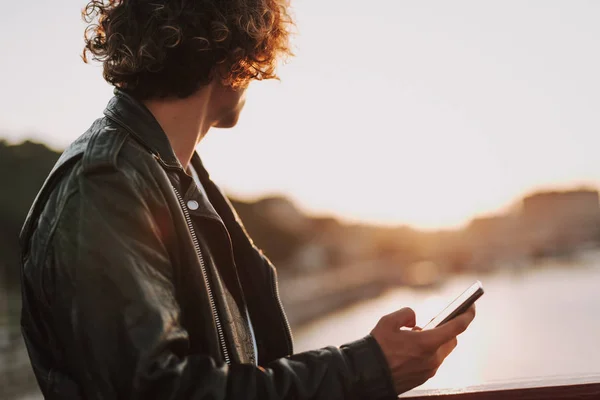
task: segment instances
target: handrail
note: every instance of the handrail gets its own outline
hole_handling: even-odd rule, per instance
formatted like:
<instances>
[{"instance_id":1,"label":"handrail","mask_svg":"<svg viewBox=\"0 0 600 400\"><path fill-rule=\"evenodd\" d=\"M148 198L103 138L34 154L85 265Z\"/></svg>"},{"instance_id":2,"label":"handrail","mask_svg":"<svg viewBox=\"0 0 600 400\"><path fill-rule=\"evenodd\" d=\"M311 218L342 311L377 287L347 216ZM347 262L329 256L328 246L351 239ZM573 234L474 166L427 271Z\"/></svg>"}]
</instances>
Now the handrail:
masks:
<instances>
[{"instance_id":1,"label":"handrail","mask_svg":"<svg viewBox=\"0 0 600 400\"><path fill-rule=\"evenodd\" d=\"M534 400L538 399L557 400L600 400L600 375L589 375L578 377L556 377L525 381L518 381L489 384L456 389L422 390L417 389L400 396L401 399L422 400L498 400L502 399L521 400Z\"/></svg>"}]
</instances>

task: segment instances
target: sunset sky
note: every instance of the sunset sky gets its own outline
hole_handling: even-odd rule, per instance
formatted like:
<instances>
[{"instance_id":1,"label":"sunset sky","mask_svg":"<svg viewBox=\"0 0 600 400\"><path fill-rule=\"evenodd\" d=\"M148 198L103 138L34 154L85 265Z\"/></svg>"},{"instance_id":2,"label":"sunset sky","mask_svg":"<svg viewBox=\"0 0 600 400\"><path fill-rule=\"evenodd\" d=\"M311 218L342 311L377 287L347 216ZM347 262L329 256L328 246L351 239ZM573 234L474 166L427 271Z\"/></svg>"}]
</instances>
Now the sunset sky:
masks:
<instances>
[{"instance_id":1,"label":"sunset sky","mask_svg":"<svg viewBox=\"0 0 600 400\"><path fill-rule=\"evenodd\" d=\"M459 226L474 216L497 211L511 204L524 194L540 188L568 188L583 185L600 187L600 23L600 2L577 0L414 1L293 0L298 33L294 40L296 57L280 69L281 81L252 83L240 122L233 130L213 130L198 148L214 179L233 195L251 198L274 192L291 197L304 211L332 214L348 219L390 224L405 223L428 229ZM0 135L14 142L30 137L60 149L76 138L101 114L113 90L102 80L100 66L85 65L80 58L84 25L79 14L86 1L64 0L4 1L0 21Z\"/></svg>"}]
</instances>

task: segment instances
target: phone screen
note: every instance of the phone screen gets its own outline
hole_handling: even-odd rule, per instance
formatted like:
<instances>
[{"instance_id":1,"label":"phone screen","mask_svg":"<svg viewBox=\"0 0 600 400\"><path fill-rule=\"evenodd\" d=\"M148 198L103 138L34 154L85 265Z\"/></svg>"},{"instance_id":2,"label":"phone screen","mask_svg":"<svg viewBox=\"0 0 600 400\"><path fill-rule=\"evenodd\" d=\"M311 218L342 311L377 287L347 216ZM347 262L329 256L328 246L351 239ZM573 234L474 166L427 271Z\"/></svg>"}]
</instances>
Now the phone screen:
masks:
<instances>
[{"instance_id":1,"label":"phone screen","mask_svg":"<svg viewBox=\"0 0 600 400\"><path fill-rule=\"evenodd\" d=\"M473 285L466 290L451 303L441 312L426 325L423 329L432 329L445 323L467 310L483 293L483 287L481 281L476 281Z\"/></svg>"}]
</instances>

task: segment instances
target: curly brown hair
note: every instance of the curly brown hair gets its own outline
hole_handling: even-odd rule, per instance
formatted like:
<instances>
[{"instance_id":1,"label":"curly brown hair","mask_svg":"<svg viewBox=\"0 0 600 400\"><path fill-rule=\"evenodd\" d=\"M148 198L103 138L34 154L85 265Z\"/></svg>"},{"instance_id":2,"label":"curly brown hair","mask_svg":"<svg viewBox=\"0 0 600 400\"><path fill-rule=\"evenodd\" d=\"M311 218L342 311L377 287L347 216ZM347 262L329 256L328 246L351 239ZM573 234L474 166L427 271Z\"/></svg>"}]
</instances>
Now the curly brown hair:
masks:
<instances>
[{"instance_id":1,"label":"curly brown hair","mask_svg":"<svg viewBox=\"0 0 600 400\"><path fill-rule=\"evenodd\" d=\"M87 64L89 52L93 59L103 63L103 74L106 81L140 99L158 98L174 96L185 98L217 77L223 84L236 88L245 87L250 81L276 78L275 67L279 58L291 55L289 43L290 29L293 23L288 10L288 0L96 0L89 2L82 12L84 20L89 24L85 31L85 46L82 57Z\"/></svg>"}]
</instances>

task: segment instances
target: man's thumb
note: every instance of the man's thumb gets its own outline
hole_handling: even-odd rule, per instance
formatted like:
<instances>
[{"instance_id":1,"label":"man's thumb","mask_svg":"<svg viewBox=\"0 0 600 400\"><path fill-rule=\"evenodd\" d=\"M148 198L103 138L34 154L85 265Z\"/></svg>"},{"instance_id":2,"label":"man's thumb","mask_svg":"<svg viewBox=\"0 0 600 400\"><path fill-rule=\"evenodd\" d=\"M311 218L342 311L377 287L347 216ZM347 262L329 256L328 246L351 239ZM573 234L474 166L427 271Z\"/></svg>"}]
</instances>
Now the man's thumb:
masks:
<instances>
[{"instance_id":1,"label":"man's thumb","mask_svg":"<svg viewBox=\"0 0 600 400\"><path fill-rule=\"evenodd\" d=\"M410 308L403 308L394 312L383 317L387 325L394 330L398 330L402 327L408 327L413 328L416 324L416 316L414 311Z\"/></svg>"}]
</instances>

